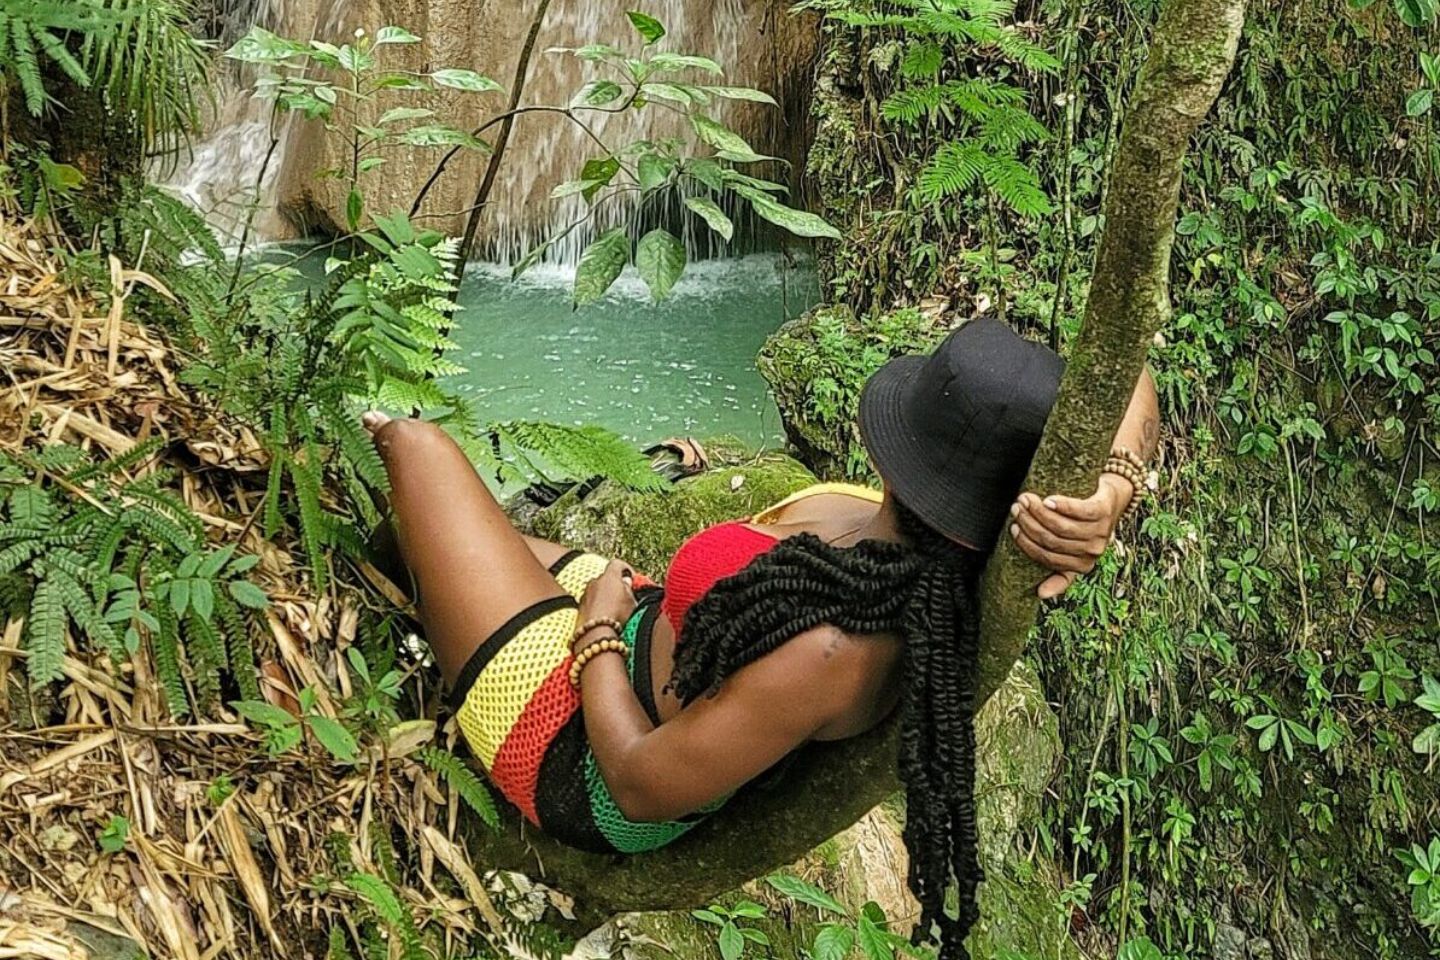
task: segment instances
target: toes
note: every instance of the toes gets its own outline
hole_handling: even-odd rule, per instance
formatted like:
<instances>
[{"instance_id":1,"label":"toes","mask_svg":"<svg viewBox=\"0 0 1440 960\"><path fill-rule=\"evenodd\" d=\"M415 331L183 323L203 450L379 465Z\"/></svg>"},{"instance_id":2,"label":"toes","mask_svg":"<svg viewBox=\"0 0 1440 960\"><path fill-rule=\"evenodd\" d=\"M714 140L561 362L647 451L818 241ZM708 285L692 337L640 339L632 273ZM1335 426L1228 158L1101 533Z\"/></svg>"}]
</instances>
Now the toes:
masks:
<instances>
[{"instance_id":1,"label":"toes","mask_svg":"<svg viewBox=\"0 0 1440 960\"><path fill-rule=\"evenodd\" d=\"M361 418L362 425L373 434L390 422L391 418L387 415L379 411L371 410L363 414Z\"/></svg>"}]
</instances>

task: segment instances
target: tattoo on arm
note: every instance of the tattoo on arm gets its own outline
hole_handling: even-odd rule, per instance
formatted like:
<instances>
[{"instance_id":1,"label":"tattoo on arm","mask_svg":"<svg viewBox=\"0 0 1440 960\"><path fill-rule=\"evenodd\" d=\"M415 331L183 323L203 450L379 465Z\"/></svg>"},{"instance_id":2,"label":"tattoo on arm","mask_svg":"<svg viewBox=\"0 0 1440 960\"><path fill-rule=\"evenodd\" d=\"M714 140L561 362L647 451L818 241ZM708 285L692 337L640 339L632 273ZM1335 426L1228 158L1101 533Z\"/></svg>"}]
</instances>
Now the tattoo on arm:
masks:
<instances>
[{"instance_id":1,"label":"tattoo on arm","mask_svg":"<svg viewBox=\"0 0 1440 960\"><path fill-rule=\"evenodd\" d=\"M1158 445L1159 421L1154 418L1146 418L1142 425L1143 450L1141 456L1147 460L1155 455Z\"/></svg>"}]
</instances>

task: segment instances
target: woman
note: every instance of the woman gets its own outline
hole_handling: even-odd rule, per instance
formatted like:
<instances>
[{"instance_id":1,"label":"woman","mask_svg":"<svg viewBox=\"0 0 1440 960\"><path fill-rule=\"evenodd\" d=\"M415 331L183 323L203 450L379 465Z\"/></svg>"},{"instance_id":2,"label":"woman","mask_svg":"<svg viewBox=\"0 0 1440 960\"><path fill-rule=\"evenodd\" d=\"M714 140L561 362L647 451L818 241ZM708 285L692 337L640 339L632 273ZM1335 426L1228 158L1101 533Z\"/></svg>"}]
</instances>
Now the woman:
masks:
<instances>
[{"instance_id":1,"label":"woman","mask_svg":"<svg viewBox=\"0 0 1440 960\"><path fill-rule=\"evenodd\" d=\"M1054 399L1063 362L1047 348L1021 339L999 321L981 319L953 334L931 356L894 359L867 383L860 405L860 430L885 490L822 484L752 517L704 530L679 548L661 590L623 564L519 535L457 447L435 426L368 413L365 419L389 470L401 552L417 584L427 638L450 685L465 738L499 789L533 822L558 840L584 848L638 853L672 841L737 790L807 742L856 736L901 707L900 774L906 786L910 884L923 909L918 935L940 934L943 956L963 956L962 940L976 914L972 717L977 655L977 579L1004 522L1025 551L1055 572L1039 587L1041 597L1054 597L1094 564L1135 492L1135 461L1152 453L1157 417L1154 389L1144 376L1115 442L1119 451L1094 496L1084 500L1016 496ZM945 915L945 890L952 881L959 885L959 917Z\"/></svg>"}]
</instances>

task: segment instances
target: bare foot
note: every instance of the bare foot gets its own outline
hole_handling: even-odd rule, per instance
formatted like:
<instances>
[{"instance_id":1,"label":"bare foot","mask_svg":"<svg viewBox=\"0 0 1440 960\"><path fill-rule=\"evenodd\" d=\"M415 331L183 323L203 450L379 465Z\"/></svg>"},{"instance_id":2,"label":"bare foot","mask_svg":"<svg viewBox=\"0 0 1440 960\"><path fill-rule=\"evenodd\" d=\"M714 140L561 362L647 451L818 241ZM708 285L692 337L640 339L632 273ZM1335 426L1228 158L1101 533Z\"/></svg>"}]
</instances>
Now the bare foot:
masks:
<instances>
[{"instance_id":1,"label":"bare foot","mask_svg":"<svg viewBox=\"0 0 1440 960\"><path fill-rule=\"evenodd\" d=\"M392 420L389 416L379 411L372 410L362 414L361 421L365 429L373 435Z\"/></svg>"}]
</instances>

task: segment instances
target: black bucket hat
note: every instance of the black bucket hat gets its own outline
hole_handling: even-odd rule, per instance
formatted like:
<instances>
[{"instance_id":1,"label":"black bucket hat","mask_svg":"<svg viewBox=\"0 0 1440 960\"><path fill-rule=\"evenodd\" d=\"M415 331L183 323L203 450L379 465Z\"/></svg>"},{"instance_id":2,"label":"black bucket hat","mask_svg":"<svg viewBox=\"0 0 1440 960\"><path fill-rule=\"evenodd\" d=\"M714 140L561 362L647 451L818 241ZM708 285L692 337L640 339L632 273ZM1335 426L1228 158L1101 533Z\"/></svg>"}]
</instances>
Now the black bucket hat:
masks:
<instances>
[{"instance_id":1,"label":"black bucket hat","mask_svg":"<svg viewBox=\"0 0 1440 960\"><path fill-rule=\"evenodd\" d=\"M1056 396L1065 361L1044 345L1023 339L999 319L975 319L945 339L930 356L901 356L886 363L866 384L859 403L859 424L863 442L875 466L895 497L936 531L978 550L990 550L998 537L1027 472Z\"/></svg>"}]
</instances>

